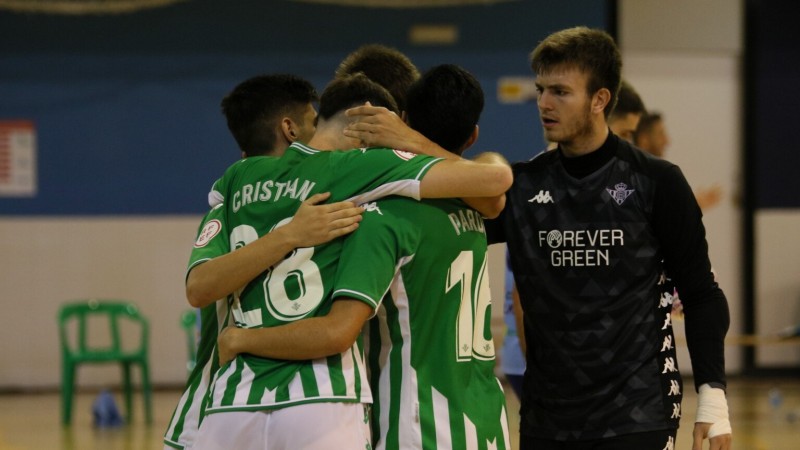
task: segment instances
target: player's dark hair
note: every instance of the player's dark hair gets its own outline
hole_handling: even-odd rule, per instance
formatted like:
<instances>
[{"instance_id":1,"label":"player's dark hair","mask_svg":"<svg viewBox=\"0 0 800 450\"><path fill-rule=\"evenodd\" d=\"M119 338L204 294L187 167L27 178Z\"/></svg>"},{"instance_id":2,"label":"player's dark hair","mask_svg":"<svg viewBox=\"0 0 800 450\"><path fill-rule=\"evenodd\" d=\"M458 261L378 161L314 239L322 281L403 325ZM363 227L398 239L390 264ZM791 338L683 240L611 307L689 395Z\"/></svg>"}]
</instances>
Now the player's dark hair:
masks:
<instances>
[{"instance_id":1,"label":"player's dark hair","mask_svg":"<svg viewBox=\"0 0 800 450\"><path fill-rule=\"evenodd\" d=\"M395 101L387 90L361 73L335 79L328 84L321 96L319 106L319 119L326 120L338 113L355 106L360 106L369 101L374 106L384 107L399 114L399 110Z\"/></svg>"},{"instance_id":2,"label":"player's dark hair","mask_svg":"<svg viewBox=\"0 0 800 450\"><path fill-rule=\"evenodd\" d=\"M340 78L360 72L365 74L368 78L387 89L396 101L400 110L406 110L406 94L410 85L419 78L420 72L405 54L393 48L378 44L369 44L360 47L345 57L336 70L335 77Z\"/></svg>"},{"instance_id":3,"label":"player's dark hair","mask_svg":"<svg viewBox=\"0 0 800 450\"><path fill-rule=\"evenodd\" d=\"M636 130L634 134L634 142L642 133L646 133L651 131L655 124L662 120L662 115L658 112L652 111L642 115Z\"/></svg>"},{"instance_id":4,"label":"player's dark hair","mask_svg":"<svg viewBox=\"0 0 800 450\"><path fill-rule=\"evenodd\" d=\"M630 114L638 114L643 115L647 112L643 102L638 94L632 86L626 81L622 79L619 91L617 103L610 115L620 117Z\"/></svg>"},{"instance_id":5,"label":"player's dark hair","mask_svg":"<svg viewBox=\"0 0 800 450\"><path fill-rule=\"evenodd\" d=\"M448 151L460 154L478 122L484 106L484 94L479 82L473 75L461 67L450 64L443 64L432 68L424 73L421 78L410 87L407 99L408 103L407 110L409 126L416 130Z\"/></svg>"},{"instance_id":6,"label":"player's dark hair","mask_svg":"<svg viewBox=\"0 0 800 450\"><path fill-rule=\"evenodd\" d=\"M240 148L247 156L270 154L276 150L276 131L283 117L288 117L301 124L309 104L319 100L316 90L311 83L297 76L289 74L271 74L253 77L239 84L223 98L221 105L228 127Z\"/></svg>"},{"instance_id":7,"label":"player's dark hair","mask_svg":"<svg viewBox=\"0 0 800 450\"><path fill-rule=\"evenodd\" d=\"M591 96L602 88L607 88L612 95L604 110L606 119L616 104L621 80L622 59L619 50L611 36L603 30L580 27L575 27L555 32L540 42L530 55L532 68L535 74L539 75L547 73L560 67L573 67L588 75L587 89Z\"/></svg>"}]
</instances>

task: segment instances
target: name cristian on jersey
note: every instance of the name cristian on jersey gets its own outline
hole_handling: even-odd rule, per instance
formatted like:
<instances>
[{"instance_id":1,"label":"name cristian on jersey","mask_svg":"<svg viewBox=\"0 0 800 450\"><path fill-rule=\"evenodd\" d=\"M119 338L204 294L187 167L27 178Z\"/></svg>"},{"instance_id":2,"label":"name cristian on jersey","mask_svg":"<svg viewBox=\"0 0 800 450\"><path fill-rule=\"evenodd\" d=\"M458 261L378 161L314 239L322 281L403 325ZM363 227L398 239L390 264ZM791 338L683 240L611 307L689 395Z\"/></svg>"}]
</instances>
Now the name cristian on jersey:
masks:
<instances>
[{"instance_id":1,"label":"name cristian on jersey","mask_svg":"<svg viewBox=\"0 0 800 450\"><path fill-rule=\"evenodd\" d=\"M587 267L608 266L610 259L609 249L616 246L624 246L624 232L620 229L600 229L596 230L539 230L538 235L538 241L540 248L550 249L550 262L553 267Z\"/></svg>"},{"instance_id":2,"label":"name cristian on jersey","mask_svg":"<svg viewBox=\"0 0 800 450\"><path fill-rule=\"evenodd\" d=\"M232 207L234 214L242 207L251 203L271 201L276 202L282 198L287 197L300 201L304 201L308 196L311 190L314 186L315 182L307 180L296 179L284 182L271 180L259 181L254 184L245 184L233 194L232 203Z\"/></svg>"},{"instance_id":3,"label":"name cristian on jersey","mask_svg":"<svg viewBox=\"0 0 800 450\"><path fill-rule=\"evenodd\" d=\"M460 235L462 232L473 231L480 232L485 234L485 228L483 218L476 211L469 209L461 209L456 213L449 213L448 216L450 221L456 232L456 235Z\"/></svg>"}]
</instances>

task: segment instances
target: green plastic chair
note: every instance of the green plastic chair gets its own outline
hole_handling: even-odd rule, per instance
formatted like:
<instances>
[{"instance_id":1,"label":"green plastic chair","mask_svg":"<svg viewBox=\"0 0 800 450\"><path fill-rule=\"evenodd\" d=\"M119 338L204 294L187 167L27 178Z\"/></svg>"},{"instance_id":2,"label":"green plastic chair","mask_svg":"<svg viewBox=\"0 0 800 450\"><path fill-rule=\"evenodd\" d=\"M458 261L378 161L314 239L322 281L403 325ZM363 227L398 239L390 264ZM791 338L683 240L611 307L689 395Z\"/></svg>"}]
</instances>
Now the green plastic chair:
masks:
<instances>
[{"instance_id":1,"label":"green plastic chair","mask_svg":"<svg viewBox=\"0 0 800 450\"><path fill-rule=\"evenodd\" d=\"M72 406L76 369L80 364L95 364L118 363L122 366L123 389L128 423L132 418L132 401L131 366L138 365L141 372L141 386L144 399L145 417L148 424L152 423L152 389L150 384L148 356L149 323L133 303L118 300L93 299L62 305L58 315L62 360L62 424L67 425L71 424ZM123 327L134 327L138 328L139 336L138 342L122 342L127 336L123 336L119 330Z\"/></svg>"},{"instance_id":2,"label":"green plastic chair","mask_svg":"<svg viewBox=\"0 0 800 450\"><path fill-rule=\"evenodd\" d=\"M187 363L187 369L190 373L194 368L196 364L196 358L198 342L198 311L194 309L183 311L180 319L180 323L186 335L188 356Z\"/></svg>"}]
</instances>

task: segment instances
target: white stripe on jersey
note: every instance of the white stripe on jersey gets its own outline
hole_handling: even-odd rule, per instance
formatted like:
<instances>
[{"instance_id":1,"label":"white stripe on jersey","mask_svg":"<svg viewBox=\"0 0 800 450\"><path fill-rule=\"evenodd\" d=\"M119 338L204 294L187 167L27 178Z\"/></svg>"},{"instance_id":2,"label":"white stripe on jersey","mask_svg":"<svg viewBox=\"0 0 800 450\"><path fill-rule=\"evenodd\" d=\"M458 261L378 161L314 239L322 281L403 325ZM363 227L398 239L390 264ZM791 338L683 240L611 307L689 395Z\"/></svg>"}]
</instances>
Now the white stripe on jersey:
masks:
<instances>
[{"instance_id":1,"label":"white stripe on jersey","mask_svg":"<svg viewBox=\"0 0 800 450\"><path fill-rule=\"evenodd\" d=\"M199 422L201 414L201 406L203 399L208 392L211 374L210 372L212 361L210 360L203 366L201 378L197 382L197 387L189 398L190 388L185 390L176 408L176 414L172 419L165 436L172 436L179 421L183 418L183 429L178 439L177 444L189 448L194 441L199 426ZM188 401L189 407L185 414L182 418L180 413L185 407Z\"/></svg>"},{"instance_id":2,"label":"white stripe on jersey","mask_svg":"<svg viewBox=\"0 0 800 450\"><path fill-rule=\"evenodd\" d=\"M396 195L412 198L419 201L420 199L420 182L416 180L402 180L384 184L371 191L365 192L349 198L346 201L351 201L358 205L371 202L387 196Z\"/></svg>"},{"instance_id":3,"label":"white stripe on jersey","mask_svg":"<svg viewBox=\"0 0 800 450\"><path fill-rule=\"evenodd\" d=\"M478 450L478 442L477 429L474 424L468 418L464 413L463 416L465 431L465 442L467 450ZM448 430L449 428L449 422L448 424Z\"/></svg>"},{"instance_id":4,"label":"white stripe on jersey","mask_svg":"<svg viewBox=\"0 0 800 450\"><path fill-rule=\"evenodd\" d=\"M176 408L176 414L172 417L172 421L171 421L165 434L165 438L174 434L176 426L180 419L179 411L183 410L185 405L189 399L190 390L188 387L183 393ZM184 419L185 423L193 419L191 419L188 414ZM196 422L196 420L193 421Z\"/></svg>"},{"instance_id":5,"label":"white stripe on jersey","mask_svg":"<svg viewBox=\"0 0 800 450\"><path fill-rule=\"evenodd\" d=\"M316 382L320 397L331 397L333 394L333 388L329 374L329 369L326 358L321 358L312 361L312 366L315 376ZM295 398L295 393L290 391L291 398ZM295 381L299 381L299 371L297 376L295 377ZM303 394L301 385L301 391L296 394L300 395ZM343 359L342 357L344 367L344 356Z\"/></svg>"},{"instance_id":6,"label":"white stripe on jersey","mask_svg":"<svg viewBox=\"0 0 800 450\"><path fill-rule=\"evenodd\" d=\"M251 327L257 327L262 325L263 321L261 309L253 309L255 310L242 311L242 319L244 323L249 324L246 326Z\"/></svg>"},{"instance_id":7,"label":"white stripe on jersey","mask_svg":"<svg viewBox=\"0 0 800 450\"><path fill-rule=\"evenodd\" d=\"M434 423L436 435L437 450L452 449L452 443L450 429L450 423L448 403L448 399L434 388L431 388L433 407Z\"/></svg>"},{"instance_id":8,"label":"white stripe on jersey","mask_svg":"<svg viewBox=\"0 0 800 450\"><path fill-rule=\"evenodd\" d=\"M377 441L375 450L384 450L386 445L386 437L389 424L389 414L391 409L390 384L389 374L392 366L388 359L388 355L391 348L385 308L379 308L376 315L378 317L377 326L381 344L378 362L380 373L378 381L379 389L379 403L380 407L379 412L380 435L372 438ZM375 342L370 342L369 346L374 346ZM370 352L376 351L372 348Z\"/></svg>"},{"instance_id":9,"label":"white stripe on jersey","mask_svg":"<svg viewBox=\"0 0 800 450\"><path fill-rule=\"evenodd\" d=\"M236 366L238 363L237 359L233 359L224 371L222 369L218 370L212 382L212 396L209 407L213 407L222 403L224 392L224 388L227 384L227 380L235 370Z\"/></svg>"},{"instance_id":10,"label":"white stripe on jersey","mask_svg":"<svg viewBox=\"0 0 800 450\"><path fill-rule=\"evenodd\" d=\"M268 389L264 389L264 392L261 398L261 402L264 403L275 403L276 391L278 390L274 389L272 390Z\"/></svg>"},{"instance_id":11,"label":"white stripe on jersey","mask_svg":"<svg viewBox=\"0 0 800 450\"><path fill-rule=\"evenodd\" d=\"M501 412L501 422L503 433L503 449L509 450L510 448L509 444L510 438L508 427L508 422L505 403L503 404ZM501 392L503 389L502 384L499 379L495 378L496 382L500 386Z\"/></svg>"},{"instance_id":12,"label":"white stripe on jersey","mask_svg":"<svg viewBox=\"0 0 800 450\"><path fill-rule=\"evenodd\" d=\"M216 366L214 358L216 354L216 345L213 345L202 368L200 379L193 382L192 386L187 386L176 408L164 437L164 441L187 449L191 448L198 430L200 419L205 413L201 410L203 400L209 392L212 378L211 367ZM226 326L229 319L229 308L227 298L216 301L216 330L220 330ZM183 427L176 440L172 439L176 426L183 419ZM216 339L219 333L218 331L214 335L200 336L200 340L205 339ZM193 386L196 386L195 390L191 398L188 397ZM202 342L198 341L198 350Z\"/></svg>"},{"instance_id":13,"label":"white stripe on jersey","mask_svg":"<svg viewBox=\"0 0 800 450\"><path fill-rule=\"evenodd\" d=\"M304 398L304 391L302 382L302 378L299 369L295 374L292 379L288 385L288 392L289 400L297 398ZM317 364L314 364L320 360L315 360L311 362L312 368L316 372L317 368ZM274 391L273 396L272 400L274 400Z\"/></svg>"},{"instance_id":14,"label":"white stripe on jersey","mask_svg":"<svg viewBox=\"0 0 800 450\"><path fill-rule=\"evenodd\" d=\"M380 301L373 298L366 294L365 293L348 289L339 289L334 291L331 297L334 299L341 297L353 298L359 300L360 300L368 305L374 310L379 306Z\"/></svg>"},{"instance_id":15,"label":"white stripe on jersey","mask_svg":"<svg viewBox=\"0 0 800 450\"><path fill-rule=\"evenodd\" d=\"M316 149L306 146L299 142L293 142L291 146L304 153L309 154L313 154L318 153L321 151Z\"/></svg>"},{"instance_id":16,"label":"white stripe on jersey","mask_svg":"<svg viewBox=\"0 0 800 450\"><path fill-rule=\"evenodd\" d=\"M288 385L288 399L280 402L276 401L276 396L278 389L270 390L265 388L258 404L248 403L255 375L246 362L239 358L233 360L225 370L218 372L216 377L212 382L212 400L207 409L208 413L222 412L228 410L261 410L284 407L309 401L347 401L358 400L362 403L372 403L372 398L364 362L361 355L361 351L356 344L341 355L341 372L346 390L344 395L336 395L332 380L332 368L328 365L327 358L322 358L311 361L311 365L319 394L309 397L305 392L300 371L295 373ZM240 380L236 387L233 402L230 406L222 404L225 392L229 387L230 377L236 373L238 367L242 367ZM361 387L360 391L356 392L357 377Z\"/></svg>"},{"instance_id":17,"label":"white stripe on jersey","mask_svg":"<svg viewBox=\"0 0 800 450\"><path fill-rule=\"evenodd\" d=\"M422 448L422 435L420 421L419 400L417 375L411 364L411 333L408 298L403 278L398 271L397 282L392 285L392 295L395 300L395 304L398 310L398 324L401 331L402 344L401 355L402 373L404 377L408 374L408 379L396 380L404 386L401 390L400 421L398 428L401 432L399 436L399 448ZM402 258L398 266L402 266L406 258ZM401 430L412 430L411 433L404 434Z\"/></svg>"},{"instance_id":18,"label":"white stripe on jersey","mask_svg":"<svg viewBox=\"0 0 800 450\"><path fill-rule=\"evenodd\" d=\"M342 372L346 380L347 379L354 379L359 374L363 374L363 371L357 372L356 367L353 362L354 354L353 356L353 351L359 351L355 342L352 347L341 355ZM348 383L346 392L348 396L352 396L356 395L355 388L355 383ZM365 378L360 380L363 385L363 381L369 381ZM366 399L362 399L362 403L366 403Z\"/></svg>"},{"instance_id":19,"label":"white stripe on jersey","mask_svg":"<svg viewBox=\"0 0 800 450\"><path fill-rule=\"evenodd\" d=\"M189 433L185 430L181 434L176 441L171 438L175 432L175 428L181 417L179 412L183 409L189 394L188 388L182 395L176 408L176 411L172 418L164 435L163 439L165 443L169 443L183 447L188 443L193 441L194 433ZM197 422L188 417L184 418L185 423L190 422L188 421ZM197 431L197 427L193 427L193 431Z\"/></svg>"},{"instance_id":20,"label":"white stripe on jersey","mask_svg":"<svg viewBox=\"0 0 800 450\"><path fill-rule=\"evenodd\" d=\"M389 428L389 412L397 407L391 403L391 392L390 385L400 385L399 423L397 427L399 448L408 449L422 449L422 437L419 406L418 384L416 372L411 365L411 331L407 295L402 278L398 273L397 282L392 284L392 293L398 312L398 324L402 341L400 350L402 371L401 372L402 380L391 380L392 366L391 361L388 357L392 344L388 330L386 312L384 308L379 309L379 318L381 340L382 344L380 358L380 364L381 368L379 381L380 391L380 428L381 434L376 450L385 449L386 441L386 434ZM410 256L400 260L398 268L414 257Z\"/></svg>"},{"instance_id":21,"label":"white stripe on jersey","mask_svg":"<svg viewBox=\"0 0 800 450\"><path fill-rule=\"evenodd\" d=\"M347 199L359 205L392 195L397 195L412 198L418 201L421 200L420 191L420 181L430 166L442 160L442 158L436 158L427 163L417 174L413 180L403 180L386 183L371 191L360 194Z\"/></svg>"},{"instance_id":22,"label":"white stripe on jersey","mask_svg":"<svg viewBox=\"0 0 800 450\"><path fill-rule=\"evenodd\" d=\"M236 405L246 404L249 396L251 386L255 378L255 375L248 365L242 361L241 379L236 387L236 392L233 400L233 404ZM237 363L239 360L237 357Z\"/></svg>"}]
</instances>

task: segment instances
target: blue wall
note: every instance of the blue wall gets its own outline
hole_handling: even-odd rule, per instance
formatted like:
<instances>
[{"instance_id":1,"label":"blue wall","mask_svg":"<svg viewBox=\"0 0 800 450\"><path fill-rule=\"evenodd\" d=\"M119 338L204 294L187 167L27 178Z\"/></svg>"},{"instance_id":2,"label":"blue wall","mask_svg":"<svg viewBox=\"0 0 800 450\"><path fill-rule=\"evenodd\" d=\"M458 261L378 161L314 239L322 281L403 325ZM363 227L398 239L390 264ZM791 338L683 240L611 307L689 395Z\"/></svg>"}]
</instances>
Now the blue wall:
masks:
<instances>
[{"instance_id":1,"label":"blue wall","mask_svg":"<svg viewBox=\"0 0 800 450\"><path fill-rule=\"evenodd\" d=\"M563 2L523 1L464 7L413 9L372 9L315 5L278 0L246 1L194 0L155 10L120 15L80 17L0 12L0 120L31 119L36 127L38 147L38 194L31 198L0 198L0 215L105 215L194 214L206 210L205 196L210 184L240 155L219 111L219 100L242 79L264 72L293 72L310 80L322 91L340 59L363 43L378 42L404 50L421 69L445 62L459 64L476 74L488 96L476 150L501 150L511 161L530 158L544 146L535 105L498 104L495 85L499 76L530 76L527 55L539 40L554 30L577 25L605 28L608 9L606 2L593 0ZM460 30L458 45L443 47L414 47L407 43L408 28L417 23L452 23Z\"/></svg>"}]
</instances>

